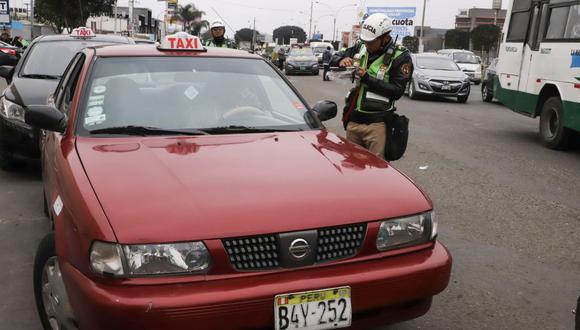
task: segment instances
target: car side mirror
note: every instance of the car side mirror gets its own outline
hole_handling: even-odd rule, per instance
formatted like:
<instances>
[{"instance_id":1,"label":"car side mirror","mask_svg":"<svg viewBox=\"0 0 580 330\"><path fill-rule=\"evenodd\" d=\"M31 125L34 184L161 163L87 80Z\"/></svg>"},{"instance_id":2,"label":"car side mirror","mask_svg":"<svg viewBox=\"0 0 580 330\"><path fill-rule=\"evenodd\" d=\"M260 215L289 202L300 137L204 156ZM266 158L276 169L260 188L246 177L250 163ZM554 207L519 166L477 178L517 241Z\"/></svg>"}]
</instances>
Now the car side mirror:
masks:
<instances>
[{"instance_id":1,"label":"car side mirror","mask_svg":"<svg viewBox=\"0 0 580 330\"><path fill-rule=\"evenodd\" d=\"M2 77L6 80L9 85L12 81L13 76L15 67L14 66L10 66L4 65L5 66L0 66L0 77Z\"/></svg>"},{"instance_id":2,"label":"car side mirror","mask_svg":"<svg viewBox=\"0 0 580 330\"><path fill-rule=\"evenodd\" d=\"M67 122L65 114L60 111L52 106L44 105L31 105L27 107L25 114L25 122L29 125L36 128L51 131L63 133L65 132L67 126Z\"/></svg>"},{"instance_id":3,"label":"car side mirror","mask_svg":"<svg viewBox=\"0 0 580 330\"><path fill-rule=\"evenodd\" d=\"M335 102L329 101L318 101L313 107L312 109L317 115L320 121L326 121L336 117L337 113L337 105Z\"/></svg>"}]
</instances>

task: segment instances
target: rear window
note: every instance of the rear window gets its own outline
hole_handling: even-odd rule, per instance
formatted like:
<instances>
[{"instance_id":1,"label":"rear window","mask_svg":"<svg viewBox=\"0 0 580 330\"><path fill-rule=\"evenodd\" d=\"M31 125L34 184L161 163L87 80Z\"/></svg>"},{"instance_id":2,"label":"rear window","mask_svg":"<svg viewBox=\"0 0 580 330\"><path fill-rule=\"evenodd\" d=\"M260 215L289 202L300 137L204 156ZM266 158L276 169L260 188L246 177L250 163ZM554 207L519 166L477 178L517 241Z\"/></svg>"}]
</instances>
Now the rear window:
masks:
<instances>
[{"instance_id":1,"label":"rear window","mask_svg":"<svg viewBox=\"0 0 580 330\"><path fill-rule=\"evenodd\" d=\"M67 66L76 53L85 48L91 46L107 44L112 44L110 42L84 41L77 40L73 41L65 41L43 42L39 42L34 45L27 56L21 72L22 75L39 75L62 76Z\"/></svg>"},{"instance_id":2,"label":"rear window","mask_svg":"<svg viewBox=\"0 0 580 330\"><path fill-rule=\"evenodd\" d=\"M458 66L451 60L447 58L425 57L417 57L417 67L420 69L441 70L448 71L459 71Z\"/></svg>"}]
</instances>

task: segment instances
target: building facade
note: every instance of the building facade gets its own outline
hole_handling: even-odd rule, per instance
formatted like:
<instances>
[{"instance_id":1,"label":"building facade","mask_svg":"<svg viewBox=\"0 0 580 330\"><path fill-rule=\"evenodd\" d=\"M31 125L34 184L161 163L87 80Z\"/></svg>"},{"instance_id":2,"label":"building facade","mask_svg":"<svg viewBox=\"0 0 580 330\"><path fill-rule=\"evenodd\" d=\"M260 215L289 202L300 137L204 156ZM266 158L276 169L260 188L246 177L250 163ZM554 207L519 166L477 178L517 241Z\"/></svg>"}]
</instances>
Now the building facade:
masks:
<instances>
[{"instance_id":1,"label":"building facade","mask_svg":"<svg viewBox=\"0 0 580 330\"><path fill-rule=\"evenodd\" d=\"M507 11L502 9L498 10L481 8L473 8L467 9L460 10L455 20L455 28L461 30L469 32L475 28L480 25L491 24L499 25L498 26L503 29L504 24Z\"/></svg>"}]
</instances>

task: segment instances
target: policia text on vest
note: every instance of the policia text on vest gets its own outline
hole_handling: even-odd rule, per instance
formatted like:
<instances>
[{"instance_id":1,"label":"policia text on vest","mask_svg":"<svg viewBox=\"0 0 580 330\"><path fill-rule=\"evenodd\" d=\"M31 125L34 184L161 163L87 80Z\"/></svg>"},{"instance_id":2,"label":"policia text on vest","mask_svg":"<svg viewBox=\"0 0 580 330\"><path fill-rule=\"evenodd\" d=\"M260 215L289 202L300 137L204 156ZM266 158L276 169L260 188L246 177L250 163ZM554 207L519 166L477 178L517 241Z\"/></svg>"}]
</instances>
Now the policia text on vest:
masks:
<instances>
[{"instance_id":1,"label":"policia text on vest","mask_svg":"<svg viewBox=\"0 0 580 330\"><path fill-rule=\"evenodd\" d=\"M369 54L364 44L360 43L334 56L331 61L331 66L338 66L342 59L348 57L353 58L360 68L364 68L366 73L351 91L346 101L343 117L343 122L347 131L347 139L364 147L387 160L396 160L402 156L406 148L408 133L408 119L395 113L395 103L403 94L413 72L412 60L409 51L404 47L395 45L392 41L375 54ZM384 123L385 127L385 143L380 144L381 150L377 150L377 144L372 141L361 143L360 139L354 139L349 132L349 128L354 129L361 125L376 126L380 130L376 123ZM348 123L354 123L359 125L353 125Z\"/></svg>"}]
</instances>

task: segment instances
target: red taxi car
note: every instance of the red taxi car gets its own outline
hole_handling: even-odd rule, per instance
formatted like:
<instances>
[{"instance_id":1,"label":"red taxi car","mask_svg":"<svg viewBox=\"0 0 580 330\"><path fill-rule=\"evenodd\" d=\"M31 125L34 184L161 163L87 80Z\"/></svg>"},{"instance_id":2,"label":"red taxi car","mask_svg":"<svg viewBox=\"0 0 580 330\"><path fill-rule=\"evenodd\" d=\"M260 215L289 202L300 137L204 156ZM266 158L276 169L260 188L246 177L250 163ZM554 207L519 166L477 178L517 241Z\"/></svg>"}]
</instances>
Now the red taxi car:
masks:
<instances>
[{"instance_id":1,"label":"red taxi car","mask_svg":"<svg viewBox=\"0 0 580 330\"><path fill-rule=\"evenodd\" d=\"M39 314L45 329L260 329L329 329L356 326L360 328L410 319L428 312L433 296L447 288L452 260L446 248L436 240L437 228L431 200L408 178L386 162L326 130L320 122L336 116L336 104L324 100L312 108L271 64L247 52L214 48L204 49L197 38L182 33L167 37L161 45L87 47L73 58L48 105L31 106L26 114L26 123L44 130L42 158L45 205L55 230L41 241L34 264L35 295Z\"/></svg>"}]
</instances>

